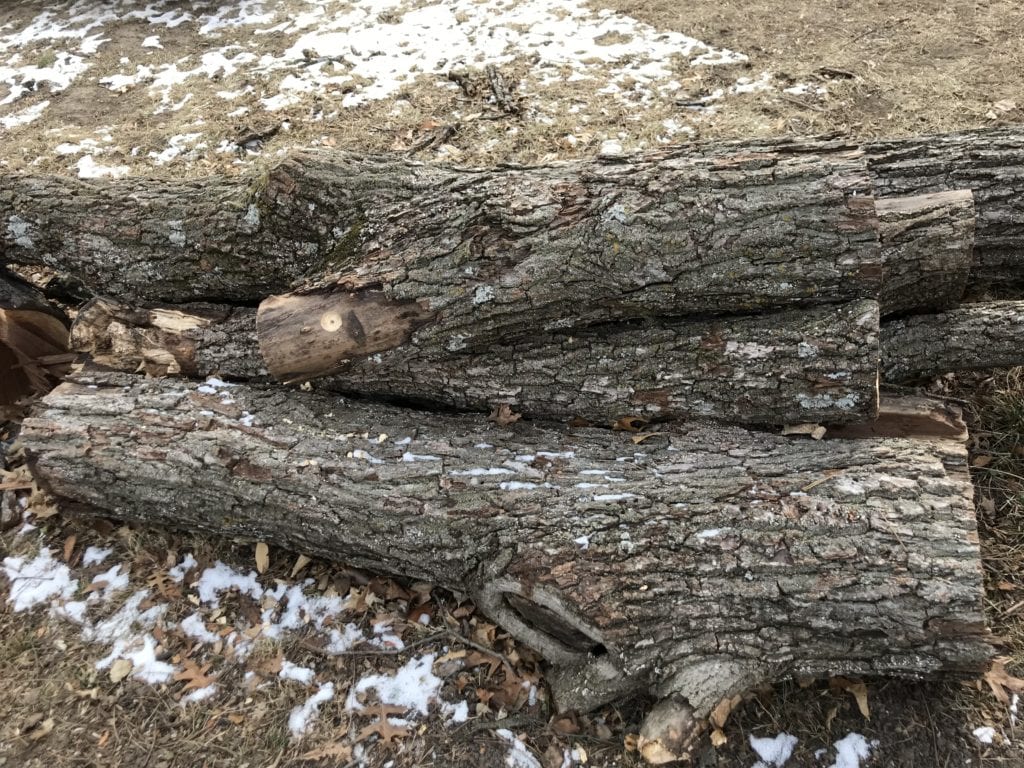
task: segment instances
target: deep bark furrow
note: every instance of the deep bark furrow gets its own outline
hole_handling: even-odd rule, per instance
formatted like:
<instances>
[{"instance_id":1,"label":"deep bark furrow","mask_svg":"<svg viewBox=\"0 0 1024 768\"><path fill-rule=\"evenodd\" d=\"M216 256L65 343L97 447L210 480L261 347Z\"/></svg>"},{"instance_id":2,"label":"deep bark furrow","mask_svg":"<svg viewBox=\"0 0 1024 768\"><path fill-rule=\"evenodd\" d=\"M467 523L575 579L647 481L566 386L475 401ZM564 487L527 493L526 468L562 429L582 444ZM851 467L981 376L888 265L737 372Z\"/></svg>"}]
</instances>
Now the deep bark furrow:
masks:
<instances>
[{"instance_id":1,"label":"deep bark furrow","mask_svg":"<svg viewBox=\"0 0 1024 768\"><path fill-rule=\"evenodd\" d=\"M346 403L338 398L244 386L221 388L111 375L59 386L25 424L23 436L36 477L57 496L119 517L277 542L284 546L469 592L503 625L563 669L556 688L563 702L589 706L625 691L647 687L699 699L686 681L687 671L711 658L750 665L768 680L790 672L923 675L978 670L989 656L981 607L981 572L965 446L955 441L886 439L811 441L698 423L671 427L638 446L621 433L584 429L569 431L521 423L504 429L470 416L444 416ZM529 622L530 605L545 605L583 640L566 645ZM611 669L604 682L584 691L584 681ZM508 608L507 594L519 595L520 612ZM599 645L608 651L597 660L587 653Z\"/></svg>"},{"instance_id":2,"label":"deep bark furrow","mask_svg":"<svg viewBox=\"0 0 1024 768\"><path fill-rule=\"evenodd\" d=\"M882 332L882 363L884 379L895 382L927 377L958 370L977 370L1024 365L1024 301L1000 301L965 305L942 313L911 316L885 323Z\"/></svg>"}]
</instances>

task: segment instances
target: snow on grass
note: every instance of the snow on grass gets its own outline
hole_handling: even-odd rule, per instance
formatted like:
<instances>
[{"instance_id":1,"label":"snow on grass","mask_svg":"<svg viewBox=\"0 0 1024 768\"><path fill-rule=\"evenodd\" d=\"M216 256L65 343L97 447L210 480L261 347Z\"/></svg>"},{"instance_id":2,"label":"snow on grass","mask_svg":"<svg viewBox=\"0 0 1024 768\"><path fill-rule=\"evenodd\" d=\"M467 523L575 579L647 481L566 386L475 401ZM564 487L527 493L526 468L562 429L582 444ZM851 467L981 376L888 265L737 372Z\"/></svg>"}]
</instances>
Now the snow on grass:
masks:
<instances>
[{"instance_id":1,"label":"snow on grass","mask_svg":"<svg viewBox=\"0 0 1024 768\"><path fill-rule=\"evenodd\" d=\"M798 742L797 737L787 733L781 733L774 737L756 737L750 734L749 739L750 746L760 759L753 768L781 768L785 765L792 755L793 750Z\"/></svg>"},{"instance_id":2,"label":"snow on grass","mask_svg":"<svg viewBox=\"0 0 1024 768\"><path fill-rule=\"evenodd\" d=\"M93 546L89 546L85 551L83 555L82 562L82 567L88 567L101 564L112 554L113 548L104 548Z\"/></svg>"},{"instance_id":3,"label":"snow on grass","mask_svg":"<svg viewBox=\"0 0 1024 768\"><path fill-rule=\"evenodd\" d=\"M977 741L982 744L988 745L992 744L995 737L996 732L994 728L990 726L982 726L974 729L972 732Z\"/></svg>"},{"instance_id":4,"label":"snow on grass","mask_svg":"<svg viewBox=\"0 0 1024 768\"><path fill-rule=\"evenodd\" d=\"M279 675L280 679L296 681L306 685L312 684L316 672L310 668L297 665L287 660L284 660Z\"/></svg>"},{"instance_id":5,"label":"snow on grass","mask_svg":"<svg viewBox=\"0 0 1024 768\"><path fill-rule=\"evenodd\" d=\"M5 574L11 585L8 601L16 612L26 610L38 605L69 600L78 589L78 582L72 578L69 568L64 564L53 559L49 548L43 548L33 560L29 561L20 557L7 557L2 561Z\"/></svg>"},{"instance_id":6,"label":"snow on grass","mask_svg":"<svg viewBox=\"0 0 1024 768\"><path fill-rule=\"evenodd\" d=\"M352 711L361 711L364 707L358 697L373 691L380 703L402 707L408 710L415 710L422 715L428 715L430 702L437 698L443 681L431 672L436 655L427 654L422 657L412 659L392 674L369 675L363 678L350 688L345 706Z\"/></svg>"},{"instance_id":7,"label":"snow on grass","mask_svg":"<svg viewBox=\"0 0 1024 768\"><path fill-rule=\"evenodd\" d=\"M262 598L264 591L258 580L258 575L254 570L244 575L218 560L213 566L205 569L202 573L194 586L201 602L208 604L215 608L220 606L220 594L234 590L250 595L253 599L258 601Z\"/></svg>"},{"instance_id":8,"label":"snow on grass","mask_svg":"<svg viewBox=\"0 0 1024 768\"><path fill-rule=\"evenodd\" d=\"M869 741L863 736L855 732L851 732L833 744L836 755L836 760L829 768L860 768L861 760L867 760L870 756L872 749L878 745L878 740Z\"/></svg>"},{"instance_id":9,"label":"snow on grass","mask_svg":"<svg viewBox=\"0 0 1024 768\"><path fill-rule=\"evenodd\" d=\"M85 179L110 177L108 178L118 178L123 177L129 174L130 170L128 166L121 165L115 166L108 166L97 163L94 159L92 155L85 155L78 160L76 165L78 170L77 177Z\"/></svg>"},{"instance_id":10,"label":"snow on grass","mask_svg":"<svg viewBox=\"0 0 1024 768\"><path fill-rule=\"evenodd\" d=\"M318 691L301 705L293 709L289 714L288 723L289 730L294 738L299 738L311 729L310 721L318 712L320 705L333 699L335 694L333 683L327 682L319 687Z\"/></svg>"},{"instance_id":11,"label":"snow on grass","mask_svg":"<svg viewBox=\"0 0 1024 768\"><path fill-rule=\"evenodd\" d=\"M504 760L506 768L542 768L540 762L529 752L524 744L510 731L506 729L497 729L494 733L509 744L509 749Z\"/></svg>"},{"instance_id":12,"label":"snow on grass","mask_svg":"<svg viewBox=\"0 0 1024 768\"><path fill-rule=\"evenodd\" d=\"M418 2L407 0L245 0L212 6L204 0L154 0L142 6L132 0L80 0L67 9L23 14L0 31L0 108L28 100L36 103L0 116L4 129L16 128L38 118L49 106L48 96L68 89L85 74L115 93L139 93L155 101L153 115L181 110L192 100L205 103L205 94L192 85L207 82L221 97L234 99L251 92L250 104L231 113L239 116L254 107L278 113L311 98L330 106L331 114L320 108L317 119L336 118L340 111L397 97L419 81L454 92L459 87L447 77L453 71L504 65L522 77L509 85L532 102L547 91L563 93L566 83L584 83L631 106L658 106L682 91L690 68L744 63L747 56L677 32L659 30L625 14L593 7L585 0L441 0ZM139 45L137 57L122 57L117 64L98 56L114 35L117 24L140 21L152 28ZM141 154L144 161L158 166L190 158L190 152L219 144L223 136L185 142L180 133L166 148ZM776 88L769 73L754 79L742 77L713 97ZM550 105L524 111L525 120L552 123L561 110ZM659 142L692 129L671 122ZM171 60L165 50L176 50L183 41L192 52Z\"/></svg>"}]
</instances>

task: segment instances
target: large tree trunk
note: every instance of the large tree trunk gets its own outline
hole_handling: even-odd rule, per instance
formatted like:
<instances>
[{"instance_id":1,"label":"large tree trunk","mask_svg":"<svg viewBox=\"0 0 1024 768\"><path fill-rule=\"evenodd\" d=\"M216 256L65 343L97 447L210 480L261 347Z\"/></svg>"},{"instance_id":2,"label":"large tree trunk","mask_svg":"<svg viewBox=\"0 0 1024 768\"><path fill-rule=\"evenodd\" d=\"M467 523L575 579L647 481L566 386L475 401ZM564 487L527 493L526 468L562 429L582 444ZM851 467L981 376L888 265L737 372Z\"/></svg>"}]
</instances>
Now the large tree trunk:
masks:
<instances>
[{"instance_id":1,"label":"large tree trunk","mask_svg":"<svg viewBox=\"0 0 1024 768\"><path fill-rule=\"evenodd\" d=\"M806 148L706 153L672 150L621 160L600 160L522 169L458 170L384 157L362 157L332 152L297 153L260 178L174 183L133 179L104 182L18 176L5 178L0 194L0 218L12 223L0 233L8 261L45 264L78 275L97 290L124 298L167 301L212 300L253 301L286 290L294 283L337 283L356 292L382 287L395 303L416 302L454 346L563 324L567 294L576 297L573 323L663 313L726 311L877 296L880 272L877 224L863 153L831 151L821 157Z\"/></svg>"},{"instance_id":2,"label":"large tree trunk","mask_svg":"<svg viewBox=\"0 0 1024 768\"><path fill-rule=\"evenodd\" d=\"M883 327L882 340L883 371L886 380L896 382L928 377L951 371L984 369L1024 365L1024 301L1001 301L966 305L941 313L912 316L889 322Z\"/></svg>"},{"instance_id":3,"label":"large tree trunk","mask_svg":"<svg viewBox=\"0 0 1024 768\"><path fill-rule=\"evenodd\" d=\"M80 313L73 330L74 345L102 365L125 371L144 370L153 375L221 376L234 380L260 379L265 367L279 380L300 381L333 373L317 385L361 396L428 403L467 410L489 410L503 403L523 415L566 420L573 416L602 424L630 416L651 420L694 415L742 423L777 424L812 421L839 423L872 417L877 409L878 306L872 301L747 317L731 317L631 327L598 327L571 334L548 334L479 352L455 353L409 345L367 356L344 331L348 325L371 326L365 317L347 320L346 295L294 297L274 305L282 320L257 324L254 311L207 307L188 313L164 309L134 310L104 299L89 303Z\"/></svg>"},{"instance_id":4,"label":"large tree trunk","mask_svg":"<svg viewBox=\"0 0 1024 768\"><path fill-rule=\"evenodd\" d=\"M754 685L792 674L919 675L978 672L990 657L981 603L982 581L966 449L959 441L887 439L813 441L697 423L675 426L636 445L627 434L592 429L564 430L524 423L504 427L486 424L480 416L440 415L347 403L335 397L243 385L224 387L107 374L60 385L24 424L23 437L38 482L72 506L133 520L269 541L300 551L433 582L470 595L488 615L549 660L558 705L585 709L643 689L664 700L643 731L648 756L685 755L716 704Z\"/></svg>"}]
</instances>

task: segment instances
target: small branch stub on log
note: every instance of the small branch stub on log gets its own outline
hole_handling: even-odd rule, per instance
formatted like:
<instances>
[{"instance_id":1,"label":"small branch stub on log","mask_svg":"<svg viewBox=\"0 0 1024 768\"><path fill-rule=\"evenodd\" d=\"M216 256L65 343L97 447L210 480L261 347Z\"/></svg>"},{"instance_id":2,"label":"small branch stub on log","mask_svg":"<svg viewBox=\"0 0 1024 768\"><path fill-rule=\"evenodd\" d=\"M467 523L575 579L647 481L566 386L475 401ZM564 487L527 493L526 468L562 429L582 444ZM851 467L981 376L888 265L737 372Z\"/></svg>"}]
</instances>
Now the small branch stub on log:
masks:
<instances>
[{"instance_id":1,"label":"small branch stub on log","mask_svg":"<svg viewBox=\"0 0 1024 768\"><path fill-rule=\"evenodd\" d=\"M667 428L641 445L608 430L567 431L518 422L509 428L487 424L482 418L364 406L275 387L232 386L228 397L173 382L105 373L58 386L24 424L23 438L36 479L69 507L150 523L252 538L469 593L552 664L551 682L558 706L583 710L640 690L676 703L677 719L652 716L643 730L645 741L685 758L717 703L753 686L791 675L928 675L977 673L991 656L981 603L983 588L966 449L959 441L886 439L811 441L695 422Z\"/></svg>"},{"instance_id":2,"label":"small branch stub on log","mask_svg":"<svg viewBox=\"0 0 1024 768\"><path fill-rule=\"evenodd\" d=\"M746 317L668 320L655 324L608 326L567 334L541 334L529 341L474 353L418 345L413 329L423 316L416 305L400 305L375 295L317 294L273 297L263 303L255 320L251 309L230 310L231 332L219 332L217 323L196 317L189 321L202 327L173 334L165 322L159 334L151 332L155 316L181 317L162 308L136 312L105 300L86 307L73 330L77 348L92 353L97 362L125 371L152 370L170 358L181 371L200 376L215 374L231 379L251 379L264 365L279 380L298 381L328 375L323 387L366 396L409 399L482 412L504 403L523 415L566 420L573 416L604 424L629 415L651 420L694 415L750 423L776 424L814 420L838 423L872 417L877 406L878 306L872 300ZM140 324L133 333L125 329L134 317Z\"/></svg>"}]
</instances>

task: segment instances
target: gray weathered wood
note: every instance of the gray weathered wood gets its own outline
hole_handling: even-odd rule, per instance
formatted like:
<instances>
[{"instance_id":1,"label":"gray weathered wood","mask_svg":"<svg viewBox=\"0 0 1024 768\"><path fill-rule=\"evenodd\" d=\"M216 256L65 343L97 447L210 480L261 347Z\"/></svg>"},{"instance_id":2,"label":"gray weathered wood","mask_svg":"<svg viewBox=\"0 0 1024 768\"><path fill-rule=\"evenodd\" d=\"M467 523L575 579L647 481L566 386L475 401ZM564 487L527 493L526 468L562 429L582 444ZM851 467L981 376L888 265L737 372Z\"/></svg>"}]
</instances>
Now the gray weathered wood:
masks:
<instances>
[{"instance_id":1,"label":"gray weathered wood","mask_svg":"<svg viewBox=\"0 0 1024 768\"><path fill-rule=\"evenodd\" d=\"M965 293L974 261L973 255L975 216L972 193L968 190L956 190L898 198L882 198L875 201L880 227L882 250L883 276L879 301L884 314L914 311L946 309L956 305Z\"/></svg>"},{"instance_id":2,"label":"gray weathered wood","mask_svg":"<svg viewBox=\"0 0 1024 768\"><path fill-rule=\"evenodd\" d=\"M912 316L884 323L882 333L884 379L895 382L927 377L958 370L977 370L1024 365L1024 301L1000 301L965 305L942 313Z\"/></svg>"},{"instance_id":3,"label":"gray weathered wood","mask_svg":"<svg viewBox=\"0 0 1024 768\"><path fill-rule=\"evenodd\" d=\"M670 428L638 445L625 434L588 428L568 431L519 422L508 428L489 424L480 416L443 415L355 404L310 393L247 386L215 387L108 374L84 376L51 392L25 423L22 435L36 479L68 507L156 524L269 541L298 551L424 580L471 595L487 614L550 661L557 704L584 709L639 691L688 705L690 720L677 724L687 737L670 748L685 754L717 702L759 683L795 673L924 676L977 673L991 656L981 602L983 588L966 447L959 441L886 439L811 441L695 422ZM649 743L666 736L655 721L645 732Z\"/></svg>"},{"instance_id":4,"label":"gray weathered wood","mask_svg":"<svg viewBox=\"0 0 1024 768\"><path fill-rule=\"evenodd\" d=\"M546 334L468 355L410 344L372 354L363 345L374 343L361 332L374 326L365 300L353 306L346 294L309 296L286 305L290 322L257 327L253 310L213 310L231 318L226 324L171 309L132 310L103 299L83 308L72 332L77 349L90 353L96 362L120 370L247 379L259 378L268 368L279 380L300 381L332 373L316 386L377 398L410 400L484 412L502 403L527 416L566 420L576 417L604 424L629 415L652 420L697 415L742 423L778 424L807 421L846 422L872 417L877 407L878 306L872 301L750 316L593 328L571 334ZM361 330L356 341L345 332L353 325Z\"/></svg>"},{"instance_id":5,"label":"gray weathered wood","mask_svg":"<svg viewBox=\"0 0 1024 768\"><path fill-rule=\"evenodd\" d=\"M875 192L878 197L905 196L954 190L969 190L973 193L976 215L974 252L975 262L968 288L971 297L1020 298L1024 290L1024 131L1018 126L869 142L862 147L867 156Z\"/></svg>"}]
</instances>

